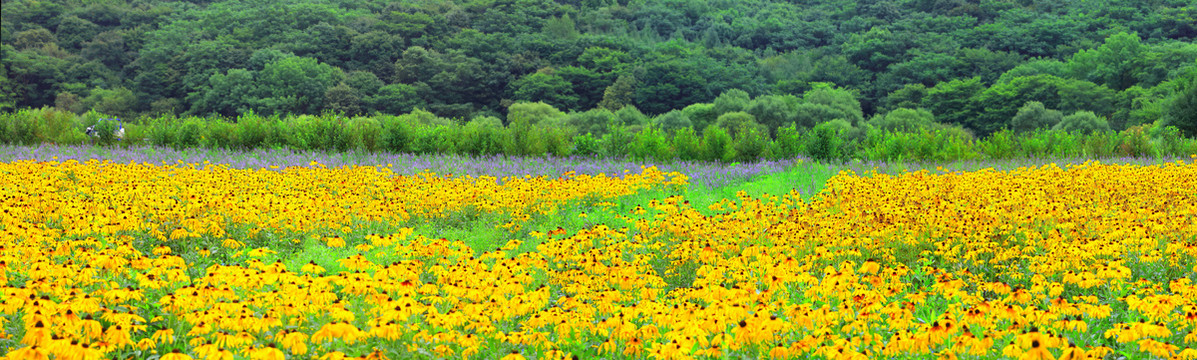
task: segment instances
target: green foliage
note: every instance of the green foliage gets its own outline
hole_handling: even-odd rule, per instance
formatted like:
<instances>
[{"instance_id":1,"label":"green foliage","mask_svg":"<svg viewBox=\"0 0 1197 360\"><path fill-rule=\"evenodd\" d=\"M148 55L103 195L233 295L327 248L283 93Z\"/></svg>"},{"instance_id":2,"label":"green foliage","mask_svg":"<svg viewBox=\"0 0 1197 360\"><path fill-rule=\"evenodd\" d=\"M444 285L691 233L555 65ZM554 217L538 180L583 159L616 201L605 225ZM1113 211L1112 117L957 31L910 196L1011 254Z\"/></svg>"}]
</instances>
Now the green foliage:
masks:
<instances>
[{"instance_id":1,"label":"green foliage","mask_svg":"<svg viewBox=\"0 0 1197 360\"><path fill-rule=\"evenodd\" d=\"M376 94L365 98L365 102L367 106L385 114L391 114L395 115L410 112L417 108L422 108L427 105L423 98L420 96L421 90L416 86L405 84L389 84L379 88Z\"/></svg>"},{"instance_id":2,"label":"green foliage","mask_svg":"<svg viewBox=\"0 0 1197 360\"><path fill-rule=\"evenodd\" d=\"M759 131L764 132L768 130L764 126L757 122L755 117L747 112L738 111L723 114L719 116L714 125L723 129L730 131L730 135L734 137L737 132L747 126L757 128Z\"/></svg>"},{"instance_id":3,"label":"green foliage","mask_svg":"<svg viewBox=\"0 0 1197 360\"><path fill-rule=\"evenodd\" d=\"M543 102L560 109L573 109L577 104L580 98L573 92L573 85L560 76L550 72L536 72L523 77L511 84L515 100L531 102L536 101Z\"/></svg>"},{"instance_id":4,"label":"green foliage","mask_svg":"<svg viewBox=\"0 0 1197 360\"><path fill-rule=\"evenodd\" d=\"M555 126L563 124L565 121L566 114L549 104L542 102L517 102L508 107L507 123L514 123L516 118L527 122L531 125L536 125L544 122L546 125Z\"/></svg>"},{"instance_id":5,"label":"green foliage","mask_svg":"<svg viewBox=\"0 0 1197 360\"><path fill-rule=\"evenodd\" d=\"M631 144L634 140L636 135L626 126L619 124L612 124L607 133L603 135L600 141L602 151L600 152L607 157L620 158L628 155L631 149Z\"/></svg>"},{"instance_id":6,"label":"green foliage","mask_svg":"<svg viewBox=\"0 0 1197 360\"><path fill-rule=\"evenodd\" d=\"M1097 116L1093 112L1085 111L1081 111L1064 117L1059 123L1052 127L1053 130L1059 130L1073 132L1089 133L1099 131L1109 131L1110 128L1105 118Z\"/></svg>"},{"instance_id":7,"label":"green foliage","mask_svg":"<svg viewBox=\"0 0 1197 360\"><path fill-rule=\"evenodd\" d=\"M1011 121L1011 129L1017 132L1025 132L1040 129L1053 127L1061 121L1063 117L1063 113L1057 110L1048 109L1040 102L1032 101L1026 103L1018 112Z\"/></svg>"},{"instance_id":8,"label":"green foliage","mask_svg":"<svg viewBox=\"0 0 1197 360\"><path fill-rule=\"evenodd\" d=\"M773 148L772 152L775 157L782 158L792 158L796 157L804 152L804 137L795 124L792 124L778 129L776 138L773 143Z\"/></svg>"},{"instance_id":9,"label":"green foliage","mask_svg":"<svg viewBox=\"0 0 1197 360\"><path fill-rule=\"evenodd\" d=\"M960 79L938 84L927 91L927 95L923 98L921 107L926 108L936 115L938 122L948 124L957 124L977 130L984 135L1002 126L993 127L980 123L977 119L981 111L980 104L973 101L973 97L979 95L985 88L978 76L968 79Z\"/></svg>"},{"instance_id":10,"label":"green foliage","mask_svg":"<svg viewBox=\"0 0 1197 360\"><path fill-rule=\"evenodd\" d=\"M571 126L580 134L593 134L598 137L602 137L607 131L612 124L618 121L616 115L608 109L602 108L597 108L587 111L570 113L566 122L570 126Z\"/></svg>"},{"instance_id":11,"label":"green foliage","mask_svg":"<svg viewBox=\"0 0 1197 360\"><path fill-rule=\"evenodd\" d=\"M917 109L899 108L882 115L875 116L867 122L870 127L885 131L898 132L917 132L921 130L930 130L938 126L932 113L925 109Z\"/></svg>"},{"instance_id":12,"label":"green foliage","mask_svg":"<svg viewBox=\"0 0 1197 360\"><path fill-rule=\"evenodd\" d=\"M257 75L257 101L259 106L272 112L279 113L308 114L318 113L324 108L326 91L340 81L343 76L341 70L320 62L313 58L301 57L288 57L265 65L264 69Z\"/></svg>"},{"instance_id":13,"label":"green foliage","mask_svg":"<svg viewBox=\"0 0 1197 360\"><path fill-rule=\"evenodd\" d=\"M718 116L726 113L743 111L748 105L751 99L749 94L745 91L738 89L732 89L722 93L716 98L714 99L713 108L714 113Z\"/></svg>"},{"instance_id":14,"label":"green foliage","mask_svg":"<svg viewBox=\"0 0 1197 360\"><path fill-rule=\"evenodd\" d=\"M691 120L683 111L675 110L660 115L653 119L652 126L658 128L670 134L685 128L693 128L693 124Z\"/></svg>"},{"instance_id":15,"label":"green foliage","mask_svg":"<svg viewBox=\"0 0 1197 360\"><path fill-rule=\"evenodd\" d=\"M795 96L789 95L780 96L770 95L766 95L752 99L743 111L754 116L755 121L764 126L770 134L774 133L776 129L787 124L793 123L796 117L796 109L801 100ZM735 132L739 131L739 124L727 124L734 127L728 127Z\"/></svg>"},{"instance_id":16,"label":"green foliage","mask_svg":"<svg viewBox=\"0 0 1197 360\"><path fill-rule=\"evenodd\" d=\"M737 156L732 137L722 126L712 125L703 130L703 147L706 151L705 160L711 161L730 162Z\"/></svg>"},{"instance_id":17,"label":"green foliage","mask_svg":"<svg viewBox=\"0 0 1197 360\"><path fill-rule=\"evenodd\" d=\"M736 153L735 160L741 162L747 162L772 157L772 146L769 139L769 135L756 126L749 124L741 124L741 127L736 131L736 135L733 141L733 147Z\"/></svg>"},{"instance_id":18,"label":"green foliage","mask_svg":"<svg viewBox=\"0 0 1197 360\"><path fill-rule=\"evenodd\" d=\"M671 145L679 159L684 160L705 160L707 155L703 139L693 128L683 128L674 133L671 139Z\"/></svg>"},{"instance_id":19,"label":"green foliage","mask_svg":"<svg viewBox=\"0 0 1197 360\"><path fill-rule=\"evenodd\" d=\"M832 84L824 83L818 83L810 90L803 94L803 100L810 104L825 106L830 109L834 117L826 120L837 119L843 119L854 125L859 124L864 120L862 108L860 103L852 92L846 89L836 87Z\"/></svg>"},{"instance_id":20,"label":"green foliage","mask_svg":"<svg viewBox=\"0 0 1197 360\"><path fill-rule=\"evenodd\" d=\"M846 142L843 135L851 130L851 124L844 120L833 120L816 125L807 135L806 143L804 147L808 156L814 159L824 161L843 161L848 155L845 151L844 146Z\"/></svg>"},{"instance_id":21,"label":"green foliage","mask_svg":"<svg viewBox=\"0 0 1197 360\"><path fill-rule=\"evenodd\" d=\"M1129 34L1125 32L1120 32L1105 39L1104 44L1094 49L1080 51L1073 55L1067 64L1072 75L1076 78L1091 81L1121 91L1139 83L1138 77L1145 67L1145 54L1148 50L1137 34Z\"/></svg>"},{"instance_id":22,"label":"green foliage","mask_svg":"<svg viewBox=\"0 0 1197 360\"><path fill-rule=\"evenodd\" d=\"M1197 136L1197 74L1189 76L1188 81L1182 81L1182 87L1174 96L1170 98L1166 106L1165 118L1165 124L1178 128L1183 135L1190 136Z\"/></svg>"},{"instance_id":23,"label":"green foliage","mask_svg":"<svg viewBox=\"0 0 1197 360\"><path fill-rule=\"evenodd\" d=\"M674 156L665 132L655 127L651 126L643 129L637 134L629 150L629 155L636 159L650 159L660 161L671 160Z\"/></svg>"},{"instance_id":24,"label":"green foliage","mask_svg":"<svg viewBox=\"0 0 1197 360\"><path fill-rule=\"evenodd\" d=\"M705 127L715 122L720 114L716 112L714 103L700 103L690 105L681 110L691 120L693 129L705 129Z\"/></svg>"},{"instance_id":25,"label":"green foliage","mask_svg":"<svg viewBox=\"0 0 1197 360\"><path fill-rule=\"evenodd\" d=\"M600 155L602 151L601 145L598 139L591 133L584 133L586 134L576 135L573 139L574 148L573 153L580 156L593 156Z\"/></svg>"}]
</instances>

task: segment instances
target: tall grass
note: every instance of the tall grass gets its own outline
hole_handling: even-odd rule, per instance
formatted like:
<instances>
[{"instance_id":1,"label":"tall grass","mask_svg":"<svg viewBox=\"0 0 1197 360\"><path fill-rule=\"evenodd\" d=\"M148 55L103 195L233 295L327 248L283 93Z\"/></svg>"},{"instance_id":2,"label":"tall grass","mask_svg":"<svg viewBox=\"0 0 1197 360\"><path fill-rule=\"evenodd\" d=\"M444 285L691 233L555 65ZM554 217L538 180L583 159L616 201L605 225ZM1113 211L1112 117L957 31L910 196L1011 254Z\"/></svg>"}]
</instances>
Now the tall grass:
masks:
<instances>
[{"instance_id":1,"label":"tall grass","mask_svg":"<svg viewBox=\"0 0 1197 360\"><path fill-rule=\"evenodd\" d=\"M616 125L604 136L577 133L572 127L549 121L515 121L509 125L466 123L437 117L425 111L401 116L347 117L335 114L263 117L251 112L235 118L176 117L172 115L125 120L126 138L121 145L154 145L178 149L193 148L246 150L253 149L275 149L432 154L529 156L534 157L577 155L662 161L675 159L722 162L726 163L804 157L828 161L941 161L1046 157L1092 158L1186 156L1197 152L1197 139L1184 138L1175 127L1134 127L1126 130L1085 133L1042 129L1023 133L1000 131L980 140L962 131L938 130L898 132L874 130L844 133L827 125L805 130L790 126L779 129L775 139L756 131L729 131L715 127L700 130L687 128L670 132L652 127L628 127ZM45 143L68 144L90 143L83 130L104 116L93 111L81 115L44 107L0 114L0 143L30 145Z\"/></svg>"}]
</instances>

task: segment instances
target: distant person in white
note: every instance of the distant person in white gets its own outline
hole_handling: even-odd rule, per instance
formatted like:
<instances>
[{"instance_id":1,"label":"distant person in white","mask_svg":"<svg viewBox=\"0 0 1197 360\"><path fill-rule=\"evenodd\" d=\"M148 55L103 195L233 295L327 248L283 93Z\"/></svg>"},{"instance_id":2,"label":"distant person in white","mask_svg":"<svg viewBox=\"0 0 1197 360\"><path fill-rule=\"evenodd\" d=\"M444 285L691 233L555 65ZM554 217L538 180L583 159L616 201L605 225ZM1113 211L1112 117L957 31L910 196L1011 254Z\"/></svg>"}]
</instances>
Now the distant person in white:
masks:
<instances>
[{"instance_id":1,"label":"distant person in white","mask_svg":"<svg viewBox=\"0 0 1197 360\"><path fill-rule=\"evenodd\" d=\"M100 119L99 122L108 121L117 121L117 128L113 132L113 137L118 141L122 141L125 134L125 130L123 127L123 122L119 119ZM96 140L100 137L99 131L95 128L100 124L96 124L86 128L85 133L90 139L92 144L94 145Z\"/></svg>"}]
</instances>

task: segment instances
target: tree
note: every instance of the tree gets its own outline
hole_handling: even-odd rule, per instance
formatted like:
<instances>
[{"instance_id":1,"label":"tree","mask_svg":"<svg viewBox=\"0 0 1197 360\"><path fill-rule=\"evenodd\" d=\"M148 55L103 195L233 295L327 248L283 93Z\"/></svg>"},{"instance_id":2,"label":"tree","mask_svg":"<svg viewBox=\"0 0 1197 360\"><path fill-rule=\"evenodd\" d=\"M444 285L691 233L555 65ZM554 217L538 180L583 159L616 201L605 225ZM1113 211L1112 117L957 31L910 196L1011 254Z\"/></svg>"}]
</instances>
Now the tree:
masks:
<instances>
[{"instance_id":1,"label":"tree","mask_svg":"<svg viewBox=\"0 0 1197 360\"><path fill-rule=\"evenodd\" d=\"M560 76L553 74L551 70L540 71L523 77L516 81L511 83L515 100L533 102L540 101L561 109L573 109L580 98L574 93L572 84Z\"/></svg>"},{"instance_id":2,"label":"tree","mask_svg":"<svg viewBox=\"0 0 1197 360\"><path fill-rule=\"evenodd\" d=\"M343 76L340 69L319 62L315 59L303 57L289 57L266 65L258 75L258 85L257 92L261 108L268 112L302 114L314 114L323 109L326 90L340 81Z\"/></svg>"},{"instance_id":3,"label":"tree","mask_svg":"<svg viewBox=\"0 0 1197 360\"><path fill-rule=\"evenodd\" d=\"M604 75L588 68L572 66L566 66L556 70L555 74L568 82L571 86L571 91L578 96L575 105L571 108L578 109L588 109L596 107L602 99L606 88L612 83L610 79Z\"/></svg>"},{"instance_id":4,"label":"tree","mask_svg":"<svg viewBox=\"0 0 1197 360\"><path fill-rule=\"evenodd\" d=\"M693 124L691 120L683 111L678 110L674 110L661 115L660 115L653 119L653 125L658 128L670 134L672 134L681 129L686 128L692 128Z\"/></svg>"},{"instance_id":5,"label":"tree","mask_svg":"<svg viewBox=\"0 0 1197 360\"><path fill-rule=\"evenodd\" d=\"M191 104L190 113L202 115L215 114L228 117L233 117L252 110L256 100L257 88L254 78L254 73L245 69L231 69L225 74L214 74L209 78L208 85L192 95L188 100Z\"/></svg>"},{"instance_id":6,"label":"tree","mask_svg":"<svg viewBox=\"0 0 1197 360\"><path fill-rule=\"evenodd\" d=\"M767 131L767 128L757 122L754 116L746 112L731 112L719 116L714 125L723 129L729 132L732 137L736 136L736 133L747 126L756 128L762 133Z\"/></svg>"},{"instance_id":7,"label":"tree","mask_svg":"<svg viewBox=\"0 0 1197 360\"><path fill-rule=\"evenodd\" d=\"M528 125L535 126L557 126L564 125L566 118L566 114L551 105L544 102L517 102L508 107L507 123L510 124L518 119L527 122Z\"/></svg>"},{"instance_id":8,"label":"tree","mask_svg":"<svg viewBox=\"0 0 1197 360\"><path fill-rule=\"evenodd\" d=\"M325 109L350 116L358 115L362 110L362 101L359 92L355 89L348 86L344 81L335 86L330 88L325 92Z\"/></svg>"},{"instance_id":9,"label":"tree","mask_svg":"<svg viewBox=\"0 0 1197 360\"><path fill-rule=\"evenodd\" d=\"M1148 50L1137 35L1121 32L1107 38L1102 45L1094 49L1081 51L1074 54L1067 63L1073 76L1082 79L1105 85L1119 91L1123 90L1138 83L1138 79L1144 67L1145 54Z\"/></svg>"},{"instance_id":10,"label":"tree","mask_svg":"<svg viewBox=\"0 0 1197 360\"><path fill-rule=\"evenodd\" d=\"M748 105L751 99L749 94L745 91L738 89L730 89L720 94L714 101L714 111L716 116L732 112L743 111Z\"/></svg>"},{"instance_id":11,"label":"tree","mask_svg":"<svg viewBox=\"0 0 1197 360\"><path fill-rule=\"evenodd\" d=\"M603 97L598 106L609 110L616 111L624 107L632 104L636 90L636 79L629 75L620 75L615 82L604 90Z\"/></svg>"},{"instance_id":12,"label":"tree","mask_svg":"<svg viewBox=\"0 0 1197 360\"><path fill-rule=\"evenodd\" d=\"M427 105L421 95L422 92L419 86L406 84L389 84L379 88L376 95L366 97L365 102L368 107L376 111L386 114L392 114L396 115L410 112L417 108L423 107Z\"/></svg>"},{"instance_id":13,"label":"tree","mask_svg":"<svg viewBox=\"0 0 1197 360\"><path fill-rule=\"evenodd\" d=\"M568 124L576 129L579 134L585 134L589 133L599 138L606 134L610 126L618 121L614 112L604 108L597 108L582 112L577 112L569 114Z\"/></svg>"},{"instance_id":14,"label":"tree","mask_svg":"<svg viewBox=\"0 0 1197 360\"><path fill-rule=\"evenodd\" d=\"M1183 88L1175 94L1167 104L1165 115L1165 121L1168 125L1177 127L1186 135L1192 137L1197 135L1197 73L1189 76L1187 81L1183 81Z\"/></svg>"},{"instance_id":15,"label":"tree","mask_svg":"<svg viewBox=\"0 0 1197 360\"><path fill-rule=\"evenodd\" d=\"M1104 117L1099 117L1092 112L1086 111L1081 111L1064 117L1059 123L1052 127L1053 130L1059 130L1073 132L1091 133L1097 131L1110 131L1109 125Z\"/></svg>"},{"instance_id":16,"label":"tree","mask_svg":"<svg viewBox=\"0 0 1197 360\"><path fill-rule=\"evenodd\" d=\"M763 95L752 100L744 110L746 112L754 117L756 121L763 125L768 130L764 133L772 135L779 128L785 125L793 122L796 116L796 108L801 100L794 96L790 95L778 96L780 95Z\"/></svg>"},{"instance_id":17,"label":"tree","mask_svg":"<svg viewBox=\"0 0 1197 360\"><path fill-rule=\"evenodd\" d=\"M119 87L114 89L93 89L89 95L83 101L86 106L101 113L121 117L128 117L134 114L132 112L137 103L132 91L123 87Z\"/></svg>"},{"instance_id":18,"label":"tree","mask_svg":"<svg viewBox=\"0 0 1197 360\"><path fill-rule=\"evenodd\" d=\"M1059 123L1063 117L1063 113L1057 110L1047 109L1042 102L1035 101L1030 101L1020 108L1015 116L1011 121L1011 130L1018 132L1023 132L1052 127Z\"/></svg>"},{"instance_id":19,"label":"tree","mask_svg":"<svg viewBox=\"0 0 1197 360\"><path fill-rule=\"evenodd\" d=\"M864 120L863 111L860 103L857 99L855 94L848 90L842 88L834 87L832 84L822 83L813 84L813 88L803 94L803 98L807 103L826 106L830 108L838 114L836 118L843 119L852 124L859 124Z\"/></svg>"},{"instance_id":20,"label":"tree","mask_svg":"<svg viewBox=\"0 0 1197 360\"><path fill-rule=\"evenodd\" d=\"M923 98L922 107L927 109L936 115L938 122L948 124L958 124L976 130L984 128L989 129L978 122L976 118L981 110L981 106L972 99L986 89L978 76L968 79L960 79L938 84L927 91L927 96ZM989 132L982 131L985 135Z\"/></svg>"},{"instance_id":21,"label":"tree","mask_svg":"<svg viewBox=\"0 0 1197 360\"><path fill-rule=\"evenodd\" d=\"M900 108L919 108L923 98L927 96L928 88L922 84L908 84L903 87L892 92L883 99L880 110L890 110Z\"/></svg>"},{"instance_id":22,"label":"tree","mask_svg":"<svg viewBox=\"0 0 1197 360\"><path fill-rule=\"evenodd\" d=\"M689 105L681 111L692 121L694 129L705 129L705 127L715 122L719 114L715 112L715 108L714 104L708 103L700 103Z\"/></svg>"},{"instance_id":23,"label":"tree","mask_svg":"<svg viewBox=\"0 0 1197 360\"><path fill-rule=\"evenodd\" d=\"M915 132L921 130L932 129L940 125L935 122L934 116L931 112L925 109L917 109L899 108L882 115L878 115L869 120L867 123L870 127L887 131L906 132Z\"/></svg>"}]
</instances>

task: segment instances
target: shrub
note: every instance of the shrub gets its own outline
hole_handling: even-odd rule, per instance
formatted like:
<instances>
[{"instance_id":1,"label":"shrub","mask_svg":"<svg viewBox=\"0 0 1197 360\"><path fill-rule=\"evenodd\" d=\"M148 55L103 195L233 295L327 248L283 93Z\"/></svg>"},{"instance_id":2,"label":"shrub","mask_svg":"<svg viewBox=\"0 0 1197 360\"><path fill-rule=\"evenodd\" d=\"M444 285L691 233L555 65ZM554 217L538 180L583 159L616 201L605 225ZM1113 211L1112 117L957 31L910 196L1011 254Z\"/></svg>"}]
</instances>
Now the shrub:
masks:
<instances>
[{"instance_id":1,"label":"shrub","mask_svg":"<svg viewBox=\"0 0 1197 360\"><path fill-rule=\"evenodd\" d=\"M899 108L882 115L875 116L867 122L868 125L881 130L895 132L917 132L921 130L929 130L940 126L934 119L933 114L928 110L921 108L917 109Z\"/></svg>"},{"instance_id":2,"label":"shrub","mask_svg":"<svg viewBox=\"0 0 1197 360\"><path fill-rule=\"evenodd\" d=\"M674 158L664 131L655 127L646 127L636 135L630 149L629 155L637 159L652 159L660 161L668 160Z\"/></svg>"},{"instance_id":3,"label":"shrub","mask_svg":"<svg viewBox=\"0 0 1197 360\"><path fill-rule=\"evenodd\" d=\"M702 160L705 156L705 150L703 140L693 128L683 128L674 133L671 143L677 157L683 160Z\"/></svg>"},{"instance_id":4,"label":"shrub","mask_svg":"<svg viewBox=\"0 0 1197 360\"><path fill-rule=\"evenodd\" d=\"M767 129L756 121L756 118L752 115L746 112L732 112L721 115L716 121L715 125L728 131L730 136L735 137L737 131L748 126L754 127L763 132L767 131Z\"/></svg>"},{"instance_id":5,"label":"shrub","mask_svg":"<svg viewBox=\"0 0 1197 360\"><path fill-rule=\"evenodd\" d=\"M1050 128L1061 122L1063 115L1059 110L1046 109L1043 103L1036 101L1029 101L1024 106L1019 109L1017 113L1011 121L1011 129L1017 132L1024 132L1046 128Z\"/></svg>"},{"instance_id":6,"label":"shrub","mask_svg":"<svg viewBox=\"0 0 1197 360\"><path fill-rule=\"evenodd\" d=\"M733 146L736 152L736 161L746 162L764 158L771 157L771 146L768 134L762 131L758 128L749 124L743 124L741 128L737 131L737 135L734 139Z\"/></svg>"},{"instance_id":7,"label":"shrub","mask_svg":"<svg viewBox=\"0 0 1197 360\"><path fill-rule=\"evenodd\" d=\"M582 135L576 135L573 139L574 148L573 152L575 155L590 156L600 155L602 151L599 140L591 133L587 133Z\"/></svg>"},{"instance_id":8,"label":"shrub","mask_svg":"<svg viewBox=\"0 0 1197 360\"><path fill-rule=\"evenodd\" d=\"M380 122L381 128L381 139L383 148L390 152L399 153L408 153L413 151L411 144L413 137L411 125L406 122L402 118L390 116L383 116Z\"/></svg>"},{"instance_id":9,"label":"shrub","mask_svg":"<svg viewBox=\"0 0 1197 360\"><path fill-rule=\"evenodd\" d=\"M851 125L845 120L834 120L816 125L809 134L805 146L808 156L816 160L829 161L839 161L845 159L847 155L844 150L844 141L842 134L851 129Z\"/></svg>"},{"instance_id":10,"label":"shrub","mask_svg":"<svg viewBox=\"0 0 1197 360\"><path fill-rule=\"evenodd\" d=\"M731 162L736 156L736 152L731 135L721 127L716 125L706 127L703 132L703 145L706 150L706 157L702 160L712 161Z\"/></svg>"},{"instance_id":11,"label":"shrub","mask_svg":"<svg viewBox=\"0 0 1197 360\"><path fill-rule=\"evenodd\" d=\"M518 102L508 106L508 124L514 123L517 118L527 121L531 125L537 125L542 122L546 122L555 126L563 124L566 117L565 113L546 103L542 102Z\"/></svg>"},{"instance_id":12,"label":"shrub","mask_svg":"<svg viewBox=\"0 0 1197 360\"><path fill-rule=\"evenodd\" d=\"M1125 130L1120 133L1119 153L1124 156L1136 157L1141 156L1154 155L1154 150L1147 130L1143 125L1131 127Z\"/></svg>"},{"instance_id":13,"label":"shrub","mask_svg":"<svg viewBox=\"0 0 1197 360\"><path fill-rule=\"evenodd\" d=\"M691 120L683 111L674 110L661 115L660 115L653 119L653 126L662 130L669 134L672 134L677 131L684 128L691 128L693 124Z\"/></svg>"},{"instance_id":14,"label":"shrub","mask_svg":"<svg viewBox=\"0 0 1197 360\"><path fill-rule=\"evenodd\" d=\"M779 158L795 158L804 151L802 135L798 130L796 124L792 123L789 125L778 129L777 135L773 145L773 155Z\"/></svg>"},{"instance_id":15,"label":"shrub","mask_svg":"<svg viewBox=\"0 0 1197 360\"><path fill-rule=\"evenodd\" d=\"M1019 148L1014 133L1009 130L1004 129L990 135L989 137L977 143L983 153L990 158L997 159L1007 159L1015 157Z\"/></svg>"},{"instance_id":16,"label":"shrub","mask_svg":"<svg viewBox=\"0 0 1197 360\"><path fill-rule=\"evenodd\" d=\"M1051 129L1056 130L1060 130L1072 132L1077 132L1088 133L1096 131L1109 131L1110 127L1104 117L1099 117L1090 111L1078 111L1072 115L1066 116L1057 124Z\"/></svg>"},{"instance_id":17,"label":"shrub","mask_svg":"<svg viewBox=\"0 0 1197 360\"><path fill-rule=\"evenodd\" d=\"M708 103L700 103L690 105L682 109L682 112L691 120L693 129L703 129L707 126L714 123L720 114L716 112L714 104Z\"/></svg>"},{"instance_id":18,"label":"shrub","mask_svg":"<svg viewBox=\"0 0 1197 360\"><path fill-rule=\"evenodd\" d=\"M598 108L587 111L571 113L568 117L567 123L575 129L580 134L590 133L596 136L600 137L606 134L611 124L617 120L616 114L605 108Z\"/></svg>"},{"instance_id":19,"label":"shrub","mask_svg":"<svg viewBox=\"0 0 1197 360\"><path fill-rule=\"evenodd\" d=\"M493 155L502 153L504 144L505 130L500 119L488 116L482 116L475 118L462 127L458 150L461 152L473 155Z\"/></svg>"},{"instance_id":20,"label":"shrub","mask_svg":"<svg viewBox=\"0 0 1197 360\"><path fill-rule=\"evenodd\" d=\"M613 124L607 133L601 138L600 143L602 150L602 154L608 157L623 157L628 155L630 151L630 145L633 141L635 137L634 133L630 131L628 127L623 125Z\"/></svg>"}]
</instances>

